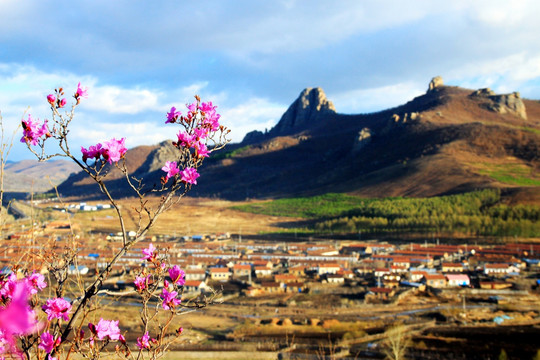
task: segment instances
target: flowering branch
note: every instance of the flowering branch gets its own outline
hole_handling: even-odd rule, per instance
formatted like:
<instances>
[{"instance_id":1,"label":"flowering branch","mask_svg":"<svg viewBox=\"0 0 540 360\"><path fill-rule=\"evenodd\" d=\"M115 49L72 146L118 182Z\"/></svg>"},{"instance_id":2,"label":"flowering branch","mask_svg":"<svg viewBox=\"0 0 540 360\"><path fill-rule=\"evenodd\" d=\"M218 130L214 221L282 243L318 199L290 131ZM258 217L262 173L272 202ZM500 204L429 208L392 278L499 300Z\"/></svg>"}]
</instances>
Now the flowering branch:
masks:
<instances>
[{"instance_id":1,"label":"flowering branch","mask_svg":"<svg viewBox=\"0 0 540 360\"><path fill-rule=\"evenodd\" d=\"M47 286L39 274L31 273L21 281L12 277L0 283L0 320L0 354L11 353L30 358L32 347L37 354L45 354L46 359L56 359L56 355L62 352L62 346L70 344L66 359L74 351L86 357L97 359L110 341L118 341L116 352L130 359L129 345L120 330L118 320L108 320L101 318L97 324L88 323L88 337L84 333L83 321L87 318L90 304L97 294L112 294L102 288L113 267L123 255L146 236L161 214L179 201L196 183L200 175L198 169L212 152L222 149L229 141L227 137L230 131L219 123L220 116L211 102L203 103L199 97L195 96L196 101L188 105L185 116L173 106L167 114L165 124L181 126L172 145L177 149L175 158L166 161L161 169L164 173L158 185L145 186L143 179L132 177L127 168L125 158L127 151L125 138L113 139L81 149L81 158L72 152L69 145L69 126L75 117L75 110L88 95L88 90L79 83L73 97L75 101L69 111L61 112L68 105L63 88L55 89L54 93L47 96L53 118L42 122L29 115L21 120L23 135L21 139L40 162L58 156L70 158L91 178L95 181L116 212L122 235L122 245L105 267L85 288L81 288L81 294L70 302L63 298L63 285L67 278L67 267L76 262L77 250L69 249L62 255L61 260L49 262L49 270L56 279L56 297L48 299L42 307L47 316L43 330L38 338L35 334L39 325L34 308L21 305L31 303L35 306L39 301L35 294ZM143 269L135 279L134 284L142 302L141 319L144 333L137 339L138 357L145 351L151 351L154 359L171 345L166 335L174 317L179 314L182 307L202 307L212 302L216 293L202 303L182 304L181 295L185 281L183 270L169 262L167 255L151 245L143 253L143 259L153 266ZM139 200L139 206L135 210L140 215L135 237L128 239L122 210L107 187L106 178L113 165L122 172L130 189ZM16 329L10 330L5 318L16 313L28 320ZM61 152L47 155L45 145L54 139ZM150 322L158 321L156 339L150 336ZM150 207L147 195L159 195L158 205ZM164 322L159 322L158 317L164 311L168 314ZM150 312L150 301L157 301L154 309ZM182 333L178 328L175 332L177 338ZM18 337L21 341L20 350L16 343Z\"/></svg>"}]
</instances>

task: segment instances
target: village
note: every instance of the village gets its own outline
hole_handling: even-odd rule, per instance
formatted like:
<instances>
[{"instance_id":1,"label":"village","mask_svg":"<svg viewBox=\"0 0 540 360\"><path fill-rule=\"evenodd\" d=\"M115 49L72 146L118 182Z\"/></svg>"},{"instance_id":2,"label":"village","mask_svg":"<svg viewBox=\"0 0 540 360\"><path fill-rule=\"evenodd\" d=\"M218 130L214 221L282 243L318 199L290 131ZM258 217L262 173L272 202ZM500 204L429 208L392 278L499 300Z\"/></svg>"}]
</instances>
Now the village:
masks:
<instances>
[{"instance_id":1,"label":"village","mask_svg":"<svg viewBox=\"0 0 540 360\"><path fill-rule=\"evenodd\" d=\"M405 289L413 287L418 288L446 289L465 288L488 290L534 291L540 283L540 244L510 243L495 245L449 245L426 243L393 244L376 240L362 241L316 241L302 242L258 241L225 234L172 236L164 235L149 237L132 248L114 265L111 279L117 279L115 286L134 286L127 279L130 271L145 265L140 251L152 244L159 249L165 250L172 264L179 265L186 273L185 295L205 293L217 285L226 293L256 297L280 293L301 293L335 291L335 287L362 288L365 301L389 301ZM43 226L36 226L22 231L4 227L5 236L0 249L0 262L3 269L8 270L16 258L23 262L27 253L37 254L48 246L52 249L68 248L75 239L77 245L77 258L69 272L81 275L92 275L103 270L107 263L119 249L121 234L96 234L91 242L75 234L77 227L61 221L52 221ZM36 263L36 255L31 260Z\"/></svg>"},{"instance_id":2,"label":"village","mask_svg":"<svg viewBox=\"0 0 540 360\"><path fill-rule=\"evenodd\" d=\"M533 242L454 241L450 244L431 239L386 241L382 240L307 239L275 236L271 239L244 233L181 233L175 230L173 234L155 233L138 242L115 263L104 284L104 290L121 295L114 302L117 311L137 312L134 278L147 264L141 252L152 244L171 265L179 265L185 272L185 283L182 288L182 303L212 299L202 312L188 312L181 319L183 326L190 329L175 350L200 352L234 350L287 354L313 352L320 343L329 339L346 354L370 358L367 354L376 354L377 342L385 338L385 331L396 324L407 326L415 341L410 351L435 357L453 343L466 342L468 351L475 352L482 342L481 332L489 328L493 336L504 333L508 341L504 348L531 354L536 350L512 338L512 331L524 341L529 341L522 331L533 331L540 322L538 303L540 292L540 244ZM4 276L15 270L23 273L35 270L46 274L47 264L69 262L68 275L75 282L87 282L104 271L108 263L121 248L122 233L105 231L99 226L110 220L100 205L76 204L67 208L73 214L92 214L89 220L97 225L92 230L75 220L55 219L43 222L23 220L4 224L0 247L0 271ZM135 231L127 231L128 241L136 236Z\"/></svg>"}]
</instances>

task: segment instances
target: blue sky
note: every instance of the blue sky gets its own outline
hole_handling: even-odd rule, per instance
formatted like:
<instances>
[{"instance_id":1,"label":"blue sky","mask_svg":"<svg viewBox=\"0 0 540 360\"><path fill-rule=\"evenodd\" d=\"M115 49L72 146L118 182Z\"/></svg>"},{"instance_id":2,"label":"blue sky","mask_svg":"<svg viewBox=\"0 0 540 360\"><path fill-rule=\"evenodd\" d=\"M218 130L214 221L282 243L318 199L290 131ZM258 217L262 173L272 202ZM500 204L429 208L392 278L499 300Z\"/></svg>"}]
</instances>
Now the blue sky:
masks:
<instances>
[{"instance_id":1,"label":"blue sky","mask_svg":"<svg viewBox=\"0 0 540 360\"><path fill-rule=\"evenodd\" d=\"M176 128L164 124L165 115L171 106L183 107L196 94L217 104L224 123L232 129L232 140L238 143L248 131L270 129L304 88L321 86L340 113L366 113L399 105L424 92L432 76L441 75L446 84L473 88L490 87L499 93L520 91L523 97L540 100L540 1L403 0L389 1L255 0L159 1L117 0L67 1L0 0L0 108L6 133L13 132L25 111L41 119L50 117L45 96L61 85L71 94L79 81L89 88L89 98L79 106L70 135L72 149L123 136L128 147L175 138ZM25 148L16 143L9 160L31 158Z\"/></svg>"}]
</instances>

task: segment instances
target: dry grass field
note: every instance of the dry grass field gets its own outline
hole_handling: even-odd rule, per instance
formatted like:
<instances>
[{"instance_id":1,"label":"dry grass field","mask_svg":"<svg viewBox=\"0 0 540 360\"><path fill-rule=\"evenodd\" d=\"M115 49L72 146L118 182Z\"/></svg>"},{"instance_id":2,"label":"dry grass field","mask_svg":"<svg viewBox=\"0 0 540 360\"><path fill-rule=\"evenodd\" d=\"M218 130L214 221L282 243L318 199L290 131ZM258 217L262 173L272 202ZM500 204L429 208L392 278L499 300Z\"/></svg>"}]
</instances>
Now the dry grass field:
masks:
<instances>
[{"instance_id":1,"label":"dry grass field","mask_svg":"<svg viewBox=\"0 0 540 360\"><path fill-rule=\"evenodd\" d=\"M160 234L167 235L180 235L230 233L239 234L257 234L261 232L276 231L287 224L299 220L294 218L286 218L263 215L251 214L231 209L232 206L247 203L201 198L195 198L185 197L177 204L161 215L150 233L156 235ZM80 212L74 215L74 222L80 225L81 229L109 232L119 231L119 225L114 210L104 210L96 212ZM124 199L119 201L124 215L127 230L134 230L139 219L138 213L134 210L139 204L137 199ZM157 204L157 199L149 199L149 204Z\"/></svg>"}]
</instances>

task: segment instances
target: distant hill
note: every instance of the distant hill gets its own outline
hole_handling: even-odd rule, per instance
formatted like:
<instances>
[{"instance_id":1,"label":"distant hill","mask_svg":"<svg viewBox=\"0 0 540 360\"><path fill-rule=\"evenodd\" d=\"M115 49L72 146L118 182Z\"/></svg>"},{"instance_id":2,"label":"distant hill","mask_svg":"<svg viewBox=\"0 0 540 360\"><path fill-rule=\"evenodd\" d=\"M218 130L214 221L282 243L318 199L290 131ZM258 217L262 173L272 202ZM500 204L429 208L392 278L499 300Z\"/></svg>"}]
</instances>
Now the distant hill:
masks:
<instances>
[{"instance_id":1,"label":"distant hill","mask_svg":"<svg viewBox=\"0 0 540 360\"><path fill-rule=\"evenodd\" d=\"M49 191L53 186L58 185L67 179L70 174L80 171L79 167L71 161L63 160L55 160L44 162L39 162L36 160L25 160L17 162L8 162L5 167L4 184L4 192L27 192L34 191L35 193Z\"/></svg>"},{"instance_id":2,"label":"distant hill","mask_svg":"<svg viewBox=\"0 0 540 360\"><path fill-rule=\"evenodd\" d=\"M518 93L498 95L487 89L474 90L442 85L442 78L434 78L425 94L397 107L375 113L355 115L339 114L320 88L305 89L289 108L275 127L266 133L255 131L248 134L241 143L230 145L207 160L201 169L201 176L190 194L197 196L212 196L229 199L262 198L277 198L314 195L331 192L343 192L371 197L404 196L430 196L458 193L487 188L500 188L510 201L540 203L540 102L533 100L522 99ZM169 142L157 145L140 147L127 151L128 169L151 182L158 182L161 175L160 168L173 149ZM83 174L75 174L58 188L66 195L99 196L99 190ZM111 171L110 187L119 195L127 195L128 191L120 174Z\"/></svg>"}]
</instances>

